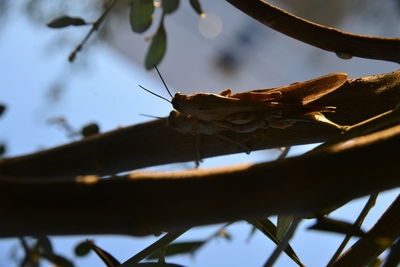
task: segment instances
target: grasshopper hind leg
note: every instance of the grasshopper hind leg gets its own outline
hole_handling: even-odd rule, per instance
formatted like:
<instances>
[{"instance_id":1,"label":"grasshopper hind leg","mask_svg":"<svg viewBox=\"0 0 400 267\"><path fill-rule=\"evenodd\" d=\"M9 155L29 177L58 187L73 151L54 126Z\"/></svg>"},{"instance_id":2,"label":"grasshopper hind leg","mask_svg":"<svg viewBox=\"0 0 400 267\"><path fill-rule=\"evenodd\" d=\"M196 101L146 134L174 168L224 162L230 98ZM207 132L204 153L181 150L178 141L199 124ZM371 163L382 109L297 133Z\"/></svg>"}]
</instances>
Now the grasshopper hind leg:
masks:
<instances>
[{"instance_id":1,"label":"grasshopper hind leg","mask_svg":"<svg viewBox=\"0 0 400 267\"><path fill-rule=\"evenodd\" d=\"M241 147L245 149L245 153L248 154L252 153L251 152L251 149L247 146L230 138L220 134L214 134L221 139L236 145Z\"/></svg>"}]
</instances>

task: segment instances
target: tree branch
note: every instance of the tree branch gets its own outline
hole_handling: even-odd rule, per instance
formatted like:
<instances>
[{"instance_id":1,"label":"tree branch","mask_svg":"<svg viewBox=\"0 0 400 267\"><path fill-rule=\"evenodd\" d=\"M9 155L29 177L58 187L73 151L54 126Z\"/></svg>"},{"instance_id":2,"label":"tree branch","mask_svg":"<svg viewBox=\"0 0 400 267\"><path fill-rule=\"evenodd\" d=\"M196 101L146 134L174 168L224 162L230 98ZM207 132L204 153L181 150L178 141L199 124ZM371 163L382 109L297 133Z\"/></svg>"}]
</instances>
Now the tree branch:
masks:
<instances>
[{"instance_id":1,"label":"tree branch","mask_svg":"<svg viewBox=\"0 0 400 267\"><path fill-rule=\"evenodd\" d=\"M164 118L112 131L69 144L29 155L19 157L0 159L0 173L8 176L50 177L54 178L58 177L91 174L108 175L145 167L177 162L191 161L196 159L195 136L181 134L168 127ZM343 125L351 125L391 109L400 103L400 70L392 73L362 78L351 79L339 89L317 101L316 105L337 106L337 112L329 115L330 120ZM222 133L226 136L255 150L310 143L321 142L338 135L338 130L322 125L298 122L293 126L283 130L270 128L266 131L258 131L247 134ZM200 151L203 158L245 151L242 147L231 143L216 136L201 135Z\"/></svg>"},{"instance_id":2,"label":"tree branch","mask_svg":"<svg viewBox=\"0 0 400 267\"><path fill-rule=\"evenodd\" d=\"M335 52L339 57L348 58L355 56L365 58L385 60L396 62L400 62L400 54L399 50L400 44L400 38L389 38L365 36L348 33L339 30L314 23L293 15L268 3L263 0L250 0L246 1L236 0L226 0L231 4L250 16L267 26L275 30L300 41L325 50Z\"/></svg>"},{"instance_id":3,"label":"tree branch","mask_svg":"<svg viewBox=\"0 0 400 267\"><path fill-rule=\"evenodd\" d=\"M352 199L399 186L397 157L400 146L400 125L362 137L356 138L350 143L339 144L323 151L275 162L208 170L196 170L174 173L134 173L121 178L101 179L97 180L92 177L79 177L75 180L55 182L34 179L0 176L0 237L32 235L99 234L117 234L142 235L164 231L174 231L193 226L245 219L255 219L277 214L290 215L305 215L327 207L344 203Z\"/></svg>"}]
</instances>

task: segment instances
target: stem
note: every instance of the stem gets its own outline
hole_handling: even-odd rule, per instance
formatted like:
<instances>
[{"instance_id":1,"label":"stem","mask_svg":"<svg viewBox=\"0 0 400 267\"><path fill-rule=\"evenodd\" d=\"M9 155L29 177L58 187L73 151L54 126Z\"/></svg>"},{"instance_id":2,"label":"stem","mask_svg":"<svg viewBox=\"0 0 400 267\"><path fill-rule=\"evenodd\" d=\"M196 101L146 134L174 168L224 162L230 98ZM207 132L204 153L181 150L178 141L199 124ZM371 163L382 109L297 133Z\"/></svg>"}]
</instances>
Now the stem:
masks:
<instances>
[{"instance_id":1,"label":"stem","mask_svg":"<svg viewBox=\"0 0 400 267\"><path fill-rule=\"evenodd\" d=\"M112 0L112 1L108 7L107 7L103 13L93 24L91 28L81 42L71 53L68 58L69 61L72 62L75 60L76 56L77 53L81 50L88 40L93 33L98 30L101 25L106 17L112 9L117 2L119 0Z\"/></svg>"}]
</instances>

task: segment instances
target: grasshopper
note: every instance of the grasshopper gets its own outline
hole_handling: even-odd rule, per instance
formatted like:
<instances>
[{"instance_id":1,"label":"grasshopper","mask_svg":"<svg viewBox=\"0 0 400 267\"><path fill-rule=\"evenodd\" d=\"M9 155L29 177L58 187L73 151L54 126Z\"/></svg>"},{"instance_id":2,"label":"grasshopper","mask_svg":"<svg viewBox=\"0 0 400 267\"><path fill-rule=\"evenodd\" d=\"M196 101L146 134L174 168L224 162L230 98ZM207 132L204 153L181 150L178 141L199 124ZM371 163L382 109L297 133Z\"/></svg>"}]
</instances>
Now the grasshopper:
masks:
<instances>
[{"instance_id":1,"label":"grasshopper","mask_svg":"<svg viewBox=\"0 0 400 267\"><path fill-rule=\"evenodd\" d=\"M169 125L175 129L182 132L195 131L206 134L214 134L215 132L230 131L241 133L245 133L252 132L258 129L264 129L270 127L283 129L292 125L297 121L309 121L327 124L341 129L341 126L330 121L322 114L325 112L335 112L335 107L327 106L323 107L310 104L325 95L335 90L346 82L347 78L347 74L343 73L334 73L307 81L300 82L277 88L264 89L260 89L239 93L232 93L232 89L226 89L219 94L199 93L188 95L180 93L176 93L171 102L174 108L180 115L173 111L169 117ZM194 120L192 129L188 129L187 125L183 125L183 117Z\"/></svg>"},{"instance_id":2,"label":"grasshopper","mask_svg":"<svg viewBox=\"0 0 400 267\"><path fill-rule=\"evenodd\" d=\"M323 115L324 112L334 112L336 107L328 106L316 106L311 103L338 88L347 81L347 73L335 73L302 82L294 83L283 87L253 90L240 93L232 93L232 89L227 89L218 94L206 93L199 93L188 95L177 93L173 96L170 92L158 69L156 69L166 89L171 97L171 101L140 86L141 88L170 102L174 108L168 118L168 125L179 132L197 134L216 135L243 147L245 146L220 134L220 132L229 131L240 133L249 133L260 129L273 128L283 129L292 125L297 121L306 121L327 124L337 128L344 127L332 122Z\"/></svg>"}]
</instances>

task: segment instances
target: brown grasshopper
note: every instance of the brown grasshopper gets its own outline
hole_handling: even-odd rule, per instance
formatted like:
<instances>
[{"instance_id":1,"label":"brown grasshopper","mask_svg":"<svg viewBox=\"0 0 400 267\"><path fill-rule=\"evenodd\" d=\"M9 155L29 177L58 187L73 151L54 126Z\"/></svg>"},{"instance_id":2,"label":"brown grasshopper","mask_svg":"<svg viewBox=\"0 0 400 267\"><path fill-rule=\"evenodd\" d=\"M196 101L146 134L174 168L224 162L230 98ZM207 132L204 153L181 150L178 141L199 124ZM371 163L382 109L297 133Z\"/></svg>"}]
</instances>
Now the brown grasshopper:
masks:
<instances>
[{"instance_id":1,"label":"brown grasshopper","mask_svg":"<svg viewBox=\"0 0 400 267\"><path fill-rule=\"evenodd\" d=\"M156 69L165 87L172 99L171 101L158 95L172 104L175 110L171 112L168 118L168 126L180 132L185 133L215 135L239 145L244 146L218 133L228 131L240 133L247 133L270 127L283 129L292 125L297 121L307 121L327 124L341 129L341 126L332 122L323 115L324 112L334 112L336 107L326 106L322 107L309 104L335 90L345 83L348 75L344 73L335 73L310 80L276 88L260 89L239 93L232 93L232 89L226 89L219 94L199 93L188 95L181 93L176 93L173 97L157 68ZM147 92L154 93L142 87Z\"/></svg>"},{"instance_id":2,"label":"brown grasshopper","mask_svg":"<svg viewBox=\"0 0 400 267\"><path fill-rule=\"evenodd\" d=\"M309 121L327 124L341 129L341 126L334 123L327 119L322 112L334 112L336 107L326 106L328 107L315 106L310 103L335 90L343 84L347 79L347 74L343 73L334 73L304 82L300 82L281 87L268 89L260 89L239 93L232 93L232 89L226 89L219 94L199 93L188 95L180 93L176 93L171 102L175 110L170 115L168 120L171 127L181 132L198 132L206 134L212 134L223 131L231 131L241 133L245 133L252 132L258 129L264 129L269 127L276 128L285 128L291 126L297 121ZM193 128L183 124L184 118L193 120Z\"/></svg>"}]
</instances>

